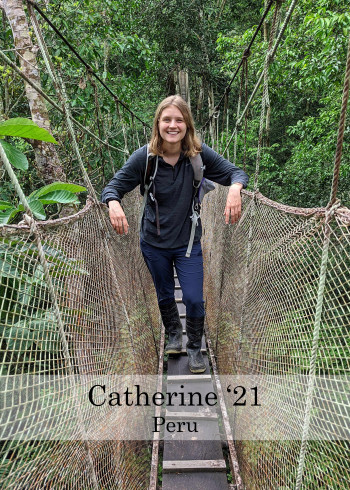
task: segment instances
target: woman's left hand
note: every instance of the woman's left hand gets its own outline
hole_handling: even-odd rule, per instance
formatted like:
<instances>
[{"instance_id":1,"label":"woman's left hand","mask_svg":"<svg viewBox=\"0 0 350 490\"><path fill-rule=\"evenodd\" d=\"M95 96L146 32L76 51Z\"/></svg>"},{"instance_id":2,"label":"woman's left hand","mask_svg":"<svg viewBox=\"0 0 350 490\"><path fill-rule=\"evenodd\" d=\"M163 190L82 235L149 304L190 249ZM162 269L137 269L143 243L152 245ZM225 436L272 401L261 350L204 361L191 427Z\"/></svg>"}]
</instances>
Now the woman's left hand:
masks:
<instances>
[{"instance_id":1,"label":"woman's left hand","mask_svg":"<svg viewBox=\"0 0 350 490\"><path fill-rule=\"evenodd\" d=\"M230 223L233 224L239 220L241 215L241 196L240 192L243 186L239 183L234 183L236 184L231 185L227 198L224 214L225 216L225 223L228 224Z\"/></svg>"}]
</instances>

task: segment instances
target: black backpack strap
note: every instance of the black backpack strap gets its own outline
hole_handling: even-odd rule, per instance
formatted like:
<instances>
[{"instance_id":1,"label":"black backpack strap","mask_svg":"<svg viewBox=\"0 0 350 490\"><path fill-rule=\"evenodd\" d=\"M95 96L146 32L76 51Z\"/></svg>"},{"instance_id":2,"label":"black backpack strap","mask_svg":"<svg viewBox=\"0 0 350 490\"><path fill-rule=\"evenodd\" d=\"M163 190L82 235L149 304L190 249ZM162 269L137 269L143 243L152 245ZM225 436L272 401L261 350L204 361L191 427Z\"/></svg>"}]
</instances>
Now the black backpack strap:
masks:
<instances>
[{"instance_id":1,"label":"black backpack strap","mask_svg":"<svg viewBox=\"0 0 350 490\"><path fill-rule=\"evenodd\" d=\"M192 222L190 237L185 257L190 257L191 252L193 245L195 235L195 231L200 217L201 204L204 194L214 189L215 185L210 181L204 178L204 174L205 166L203 163L202 158L200 152L195 156L190 158L191 163L193 168L194 176L193 186L194 188L192 203L192 214L190 218Z\"/></svg>"},{"instance_id":2,"label":"black backpack strap","mask_svg":"<svg viewBox=\"0 0 350 490\"><path fill-rule=\"evenodd\" d=\"M193 193L192 206L192 214L190 218L192 222L190 237L187 250L185 256L190 257L191 252L193 245L196 227L198 226L198 222L200 215L200 203L198 197L199 189L202 182L204 171L204 166L200 152L193 157L190 157L194 175L193 184L194 189Z\"/></svg>"},{"instance_id":3,"label":"black backpack strap","mask_svg":"<svg viewBox=\"0 0 350 490\"><path fill-rule=\"evenodd\" d=\"M154 155L149 153L149 145L147 145L147 152L145 172L144 179L144 190L143 201L141 205L139 219L139 229L141 230L142 219L147 202L150 186L154 185L154 181L158 168L158 155L154 159ZM152 199L155 200L154 196L151 195Z\"/></svg>"}]
</instances>

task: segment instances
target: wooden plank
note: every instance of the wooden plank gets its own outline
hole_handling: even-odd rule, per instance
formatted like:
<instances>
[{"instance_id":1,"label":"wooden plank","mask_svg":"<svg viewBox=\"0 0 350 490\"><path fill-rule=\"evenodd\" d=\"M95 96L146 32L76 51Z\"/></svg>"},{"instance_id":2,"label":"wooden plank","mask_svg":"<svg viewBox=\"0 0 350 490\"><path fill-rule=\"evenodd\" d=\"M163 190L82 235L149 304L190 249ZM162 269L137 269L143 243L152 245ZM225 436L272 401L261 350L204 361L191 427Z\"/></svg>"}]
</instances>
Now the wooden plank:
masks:
<instances>
[{"instance_id":1,"label":"wooden plank","mask_svg":"<svg viewBox=\"0 0 350 490\"><path fill-rule=\"evenodd\" d=\"M166 473L176 472L211 471L211 472L218 471L222 471L226 472L226 465L225 460L190 460L182 461L184 460L166 461L163 460L163 472Z\"/></svg>"},{"instance_id":2,"label":"wooden plank","mask_svg":"<svg viewBox=\"0 0 350 490\"><path fill-rule=\"evenodd\" d=\"M192 440L190 441L186 440L178 441L180 440L172 441L168 440L164 442L163 460L179 460L198 459L202 460L211 459L223 459L223 456L221 440L216 440L212 441L208 440Z\"/></svg>"},{"instance_id":3,"label":"wooden plank","mask_svg":"<svg viewBox=\"0 0 350 490\"><path fill-rule=\"evenodd\" d=\"M168 375L167 377L167 381L170 382L175 382L177 383L185 381L211 381L212 379L210 374L206 375L201 374L195 375L197 374L192 374L190 375Z\"/></svg>"},{"instance_id":4,"label":"wooden plank","mask_svg":"<svg viewBox=\"0 0 350 490\"><path fill-rule=\"evenodd\" d=\"M211 441L221 441L217 419L207 420L203 420L197 419L196 421L192 420L193 421L175 421L167 420L164 432L164 441L188 441L200 441L204 440ZM178 458L181 459L194 459L190 451L186 458ZM220 457L212 459L222 459L222 454ZM190 431L188 430L190 425Z\"/></svg>"},{"instance_id":5,"label":"wooden plank","mask_svg":"<svg viewBox=\"0 0 350 490\"><path fill-rule=\"evenodd\" d=\"M213 490L227 490L228 488L227 478L225 472L214 472L204 471L206 472L196 471L197 472L169 473L164 473L162 481L162 490Z\"/></svg>"},{"instance_id":6,"label":"wooden plank","mask_svg":"<svg viewBox=\"0 0 350 490\"><path fill-rule=\"evenodd\" d=\"M205 411L191 412L178 412L166 410L166 411L165 415L166 419L170 419L192 420L196 419L205 420L217 420L218 416L216 412Z\"/></svg>"}]
</instances>

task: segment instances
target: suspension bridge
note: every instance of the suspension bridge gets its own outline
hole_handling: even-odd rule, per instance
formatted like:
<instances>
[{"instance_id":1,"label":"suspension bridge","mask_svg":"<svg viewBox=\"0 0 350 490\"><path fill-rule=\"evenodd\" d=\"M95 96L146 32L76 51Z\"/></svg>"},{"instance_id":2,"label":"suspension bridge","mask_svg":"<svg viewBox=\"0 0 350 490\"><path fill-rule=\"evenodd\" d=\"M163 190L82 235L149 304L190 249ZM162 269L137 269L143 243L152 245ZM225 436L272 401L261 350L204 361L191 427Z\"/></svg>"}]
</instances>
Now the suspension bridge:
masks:
<instances>
[{"instance_id":1,"label":"suspension bridge","mask_svg":"<svg viewBox=\"0 0 350 490\"><path fill-rule=\"evenodd\" d=\"M25 212L24 223L0 227L2 358L1 394L3 406L0 479L2 488L165 488L237 488L348 488L350 479L349 416L349 386L347 377L350 367L349 301L350 211L336 199L350 78L350 61L348 56L330 200L325 208L296 208L272 201L259 192L259 171L264 123L269 102L268 85L269 71L297 1L293 1L284 13L280 2L269 2L257 32L270 9L274 8L270 37L263 67L251 95L245 94L248 53L257 34L245 52L231 82L201 130L203 140L225 155L233 148L233 163L237 157L237 134L246 124L247 111L262 85L261 112L253 191L242 191L242 218L233 226L225 226L222 215L227 192L221 186L207 196L202 210L203 236L202 243L205 268L206 338L203 347L208 368L204 375L190 376L185 356L164 360L164 335L152 281L141 255L138 243L138 221L140 198L136 189L124 198L123 205L130 227L129 235L117 236L111 226L105 206L100 203L92 180L85 168L76 133L81 130L97 147L101 145L125 159L131 146L147 140L147 125L123 102L69 45L92 75L104 85L116 102L125 148L116 147L73 118L61 75L55 70L37 15L63 36L34 2L28 2L28 9L44 65L56 90L57 100L29 79L1 50L0 57L18 76L24 78L54 109L64 116L71 147L89 196L83 209L71 216L41 222L34 219L24 193L0 145L1 158ZM148 437L141 435L150 413L145 406L135 418L134 409L110 412L104 404L98 412L82 395L91 384L102 386L102 380L112 376L137 378L151 383L150 392L179 391L184 384L203 395L214 392L217 403L197 408L155 405L153 416L173 425L185 419L200 424L201 432L188 438L149 431ZM229 384L238 378L243 383L260 378L264 397L260 412L233 404ZM241 87L234 129L224 140L219 132L225 123L219 109L241 69ZM176 298L182 320L185 316L180 287L176 281ZM125 123L124 112L130 115L131 127ZM41 427L49 427L54 420L46 438Z\"/></svg>"}]
</instances>

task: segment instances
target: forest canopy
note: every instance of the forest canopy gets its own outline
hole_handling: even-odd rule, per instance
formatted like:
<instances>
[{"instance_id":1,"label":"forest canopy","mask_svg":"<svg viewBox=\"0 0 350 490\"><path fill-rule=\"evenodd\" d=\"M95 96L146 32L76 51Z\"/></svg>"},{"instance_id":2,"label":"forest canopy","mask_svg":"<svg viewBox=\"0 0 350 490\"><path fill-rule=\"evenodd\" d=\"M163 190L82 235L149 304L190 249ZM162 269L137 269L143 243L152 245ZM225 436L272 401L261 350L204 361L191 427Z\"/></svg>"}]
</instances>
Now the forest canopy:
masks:
<instances>
[{"instance_id":1,"label":"forest canopy","mask_svg":"<svg viewBox=\"0 0 350 490\"><path fill-rule=\"evenodd\" d=\"M259 0L248 1L218 0L214 2L203 0L184 1L96 0L39 1L38 5L61 33L118 98L130 108L147 126L151 126L154 109L162 98L181 90L181 74L186 73L191 106L198 129L202 126L222 96L260 20L267 2ZM291 205L305 207L325 206L329 199L350 27L350 14L347 0L299 0L269 71L269 121L264 134L260 171L259 190L269 198ZM144 127L99 83L43 18L36 13L54 64L64 82L74 118L97 134L103 140L125 152L115 152L89 139L82 131L78 136L84 163L98 191L139 143L145 144ZM22 79L4 62L0 61L1 120L18 117L31 117L30 107ZM253 185L258 137L262 87L248 111L246 135L242 125L238 134L236 164L242 167L244 158ZM53 135L59 141L58 160L64 177L79 184L78 166L72 155L71 144L61 115L50 108L48 114ZM255 40L248 61L247 93L251 92L263 65L275 6L273 6ZM21 5L29 19L27 4L19 0L3 0L0 4L2 8L1 50L17 65L26 54L24 47L15 54L13 26L9 13L10 6ZM47 175L37 167L33 146L21 140L18 144L30 161L29 170L16 172L27 195L49 181ZM238 75L224 104L218 109L219 119L225 116L225 123L220 123L219 136L224 144L234 129L240 88L240 75ZM345 135L338 196L344 205L350 206L350 124L348 119ZM55 91L39 51L33 28L29 22L28 32L40 71L40 80L44 90L52 95ZM3 170L0 200L8 201L15 198L14 191ZM292 1L286 0L282 2L282 19ZM133 127L137 128L137 138L128 130ZM233 140L229 149L232 162Z\"/></svg>"}]
</instances>

